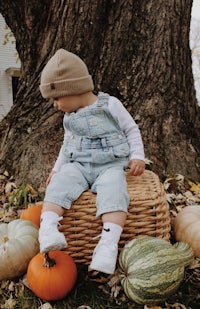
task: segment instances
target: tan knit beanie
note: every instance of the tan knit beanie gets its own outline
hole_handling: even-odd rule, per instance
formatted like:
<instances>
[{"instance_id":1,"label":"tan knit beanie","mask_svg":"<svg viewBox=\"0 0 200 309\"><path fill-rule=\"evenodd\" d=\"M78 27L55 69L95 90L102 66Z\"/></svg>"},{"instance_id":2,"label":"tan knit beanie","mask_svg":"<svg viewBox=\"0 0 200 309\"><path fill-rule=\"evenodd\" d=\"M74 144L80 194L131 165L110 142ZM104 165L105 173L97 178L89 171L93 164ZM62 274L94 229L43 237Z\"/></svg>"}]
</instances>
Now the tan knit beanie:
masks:
<instances>
[{"instance_id":1,"label":"tan knit beanie","mask_svg":"<svg viewBox=\"0 0 200 309\"><path fill-rule=\"evenodd\" d=\"M58 98L63 96L83 94L94 89L94 87L92 79L88 72L87 67L83 61L76 55L63 49L59 49L54 55L47 63L42 72L41 77L40 89L41 93L44 98Z\"/></svg>"}]
</instances>

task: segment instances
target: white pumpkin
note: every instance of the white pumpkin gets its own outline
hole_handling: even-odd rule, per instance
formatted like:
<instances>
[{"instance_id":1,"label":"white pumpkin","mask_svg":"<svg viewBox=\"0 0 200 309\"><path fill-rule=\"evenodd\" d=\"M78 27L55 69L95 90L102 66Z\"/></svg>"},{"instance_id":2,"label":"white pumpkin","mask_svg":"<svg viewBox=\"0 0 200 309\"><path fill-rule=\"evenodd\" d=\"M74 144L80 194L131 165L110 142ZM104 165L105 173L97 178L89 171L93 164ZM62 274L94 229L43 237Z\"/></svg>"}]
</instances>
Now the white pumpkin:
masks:
<instances>
[{"instance_id":1,"label":"white pumpkin","mask_svg":"<svg viewBox=\"0 0 200 309\"><path fill-rule=\"evenodd\" d=\"M38 231L38 227L30 221L18 219L12 221L8 224L4 223L0 224L0 280L11 279L19 276L26 272L29 263L33 256L34 256L39 252Z\"/></svg>"},{"instance_id":2,"label":"white pumpkin","mask_svg":"<svg viewBox=\"0 0 200 309\"><path fill-rule=\"evenodd\" d=\"M192 206L187 206L182 209L177 215L174 220L174 228L175 240L180 241L188 243L193 249L194 253L196 257L200 258L200 206L198 205L190 205Z\"/></svg>"}]
</instances>

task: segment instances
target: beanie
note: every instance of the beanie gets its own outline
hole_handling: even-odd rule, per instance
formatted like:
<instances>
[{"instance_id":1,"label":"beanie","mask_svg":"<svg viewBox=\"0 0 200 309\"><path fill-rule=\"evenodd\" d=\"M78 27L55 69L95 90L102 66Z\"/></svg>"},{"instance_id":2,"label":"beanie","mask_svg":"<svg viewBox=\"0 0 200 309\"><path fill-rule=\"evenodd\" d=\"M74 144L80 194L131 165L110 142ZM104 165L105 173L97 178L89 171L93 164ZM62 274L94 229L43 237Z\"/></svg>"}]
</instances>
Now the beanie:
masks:
<instances>
[{"instance_id":1,"label":"beanie","mask_svg":"<svg viewBox=\"0 0 200 309\"><path fill-rule=\"evenodd\" d=\"M42 72L41 76L40 89L41 93L44 98L58 98L64 96L77 95L85 93L94 89L93 81L90 75L89 75L87 67L83 61L76 55L63 49L59 49L47 63Z\"/></svg>"}]
</instances>

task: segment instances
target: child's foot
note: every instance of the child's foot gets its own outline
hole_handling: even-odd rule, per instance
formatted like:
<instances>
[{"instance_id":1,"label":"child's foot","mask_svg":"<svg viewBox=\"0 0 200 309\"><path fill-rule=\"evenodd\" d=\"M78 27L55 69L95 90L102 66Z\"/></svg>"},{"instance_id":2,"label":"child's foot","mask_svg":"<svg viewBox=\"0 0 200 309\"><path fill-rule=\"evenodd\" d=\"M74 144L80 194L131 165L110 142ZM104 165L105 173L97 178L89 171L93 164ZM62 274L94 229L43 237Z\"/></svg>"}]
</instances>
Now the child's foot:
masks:
<instances>
[{"instance_id":1,"label":"child's foot","mask_svg":"<svg viewBox=\"0 0 200 309\"><path fill-rule=\"evenodd\" d=\"M67 243L64 235L60 232L59 232L57 227L58 225L58 220L55 221L57 222L52 222L47 225L41 224L40 231L39 229L39 234L40 252L42 252L43 253L55 250L59 250L63 249L67 247Z\"/></svg>"},{"instance_id":2,"label":"child's foot","mask_svg":"<svg viewBox=\"0 0 200 309\"><path fill-rule=\"evenodd\" d=\"M113 274L115 270L118 252L118 248L117 244L112 244L106 240L100 240L95 249L93 254L92 261L89 267L89 270L94 270L109 274Z\"/></svg>"}]
</instances>

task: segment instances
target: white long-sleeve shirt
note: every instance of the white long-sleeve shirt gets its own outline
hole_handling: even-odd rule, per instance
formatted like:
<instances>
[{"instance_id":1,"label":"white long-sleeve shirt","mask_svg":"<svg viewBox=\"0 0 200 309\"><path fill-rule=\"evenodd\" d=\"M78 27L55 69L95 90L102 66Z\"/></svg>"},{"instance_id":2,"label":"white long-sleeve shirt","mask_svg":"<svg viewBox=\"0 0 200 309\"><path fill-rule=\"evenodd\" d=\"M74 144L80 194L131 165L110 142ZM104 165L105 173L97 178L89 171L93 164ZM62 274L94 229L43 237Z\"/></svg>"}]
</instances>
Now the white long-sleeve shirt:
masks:
<instances>
[{"instance_id":1,"label":"white long-sleeve shirt","mask_svg":"<svg viewBox=\"0 0 200 309\"><path fill-rule=\"evenodd\" d=\"M138 126L135 122L130 114L123 105L116 97L110 96L109 97L108 108L111 114L118 123L121 129L125 134L126 135L130 150L129 160L136 159L143 160L144 162L144 149L142 140L140 132ZM58 157L53 168L53 171L58 172L64 164L68 162L66 157L64 155L61 147ZM65 130L64 138L64 142L66 137L68 137L73 134L68 130ZM69 116L70 115L66 112L64 118Z\"/></svg>"}]
</instances>

